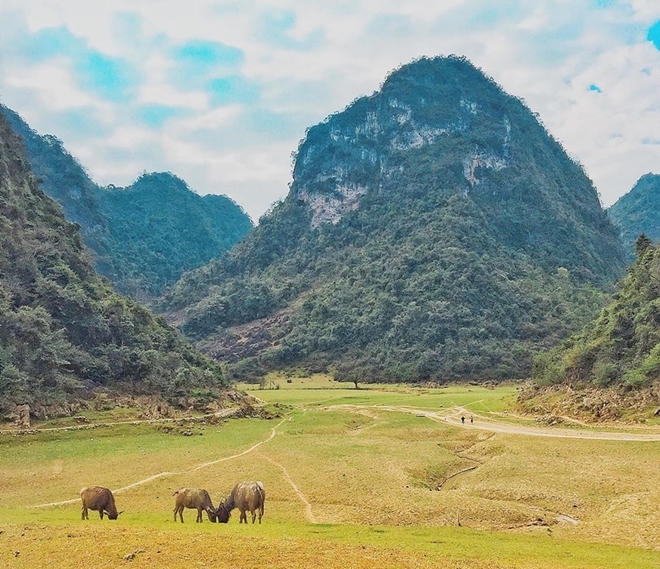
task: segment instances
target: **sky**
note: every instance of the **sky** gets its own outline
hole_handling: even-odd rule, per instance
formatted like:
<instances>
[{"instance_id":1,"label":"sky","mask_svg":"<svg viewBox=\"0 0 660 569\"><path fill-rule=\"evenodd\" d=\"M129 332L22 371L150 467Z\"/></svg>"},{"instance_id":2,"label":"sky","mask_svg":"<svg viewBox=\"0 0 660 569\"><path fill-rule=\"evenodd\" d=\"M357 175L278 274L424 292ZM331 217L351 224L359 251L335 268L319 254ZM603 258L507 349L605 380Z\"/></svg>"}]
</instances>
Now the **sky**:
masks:
<instances>
[{"instance_id":1,"label":"sky","mask_svg":"<svg viewBox=\"0 0 660 569\"><path fill-rule=\"evenodd\" d=\"M121 0L0 0L0 102L19 113L36 132L58 136L99 185L127 186L144 172L171 171L186 181L197 194L227 194L256 221L277 201L288 195L293 155L308 129L363 95L372 95L390 72L417 57L455 54L467 57L512 95L522 98L591 178L607 208L648 172L660 173L660 0Z\"/></svg>"}]
</instances>

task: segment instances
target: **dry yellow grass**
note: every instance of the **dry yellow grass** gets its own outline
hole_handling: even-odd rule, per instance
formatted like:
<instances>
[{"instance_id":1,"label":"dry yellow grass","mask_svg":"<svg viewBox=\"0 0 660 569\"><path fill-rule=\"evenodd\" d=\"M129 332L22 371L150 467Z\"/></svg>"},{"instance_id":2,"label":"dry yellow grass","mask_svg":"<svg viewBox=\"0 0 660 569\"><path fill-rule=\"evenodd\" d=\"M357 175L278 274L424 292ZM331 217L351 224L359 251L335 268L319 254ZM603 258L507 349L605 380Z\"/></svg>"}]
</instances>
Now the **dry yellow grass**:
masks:
<instances>
[{"instance_id":1,"label":"dry yellow grass","mask_svg":"<svg viewBox=\"0 0 660 569\"><path fill-rule=\"evenodd\" d=\"M0 567L33 567L47 560L49 567L112 567L129 562L123 557L140 550L130 562L137 567L231 567L247 565L258 567L539 567L660 567L660 528L655 515L660 505L659 442L642 442L549 438L462 428L448 421L432 420L421 411L463 405L481 412L501 409L501 399L510 397L511 389L496 391L467 387L450 390L372 390L320 389L322 379L307 390L302 386L255 393L287 411L279 420L238 420L196 428L195 436L168 434L149 424L14 437L0 436ZM228 525L194 524L194 511L186 510L184 525L172 521L173 492L182 485L208 488L216 504L241 479L262 479L267 489L266 512L262 526L239 526L236 512ZM100 521L93 513L89 522L81 522L77 490L90 483L125 489L116 493L118 508L126 510L117 522ZM71 499L72 503L54 507L26 507Z\"/></svg>"},{"instance_id":2,"label":"dry yellow grass","mask_svg":"<svg viewBox=\"0 0 660 569\"><path fill-rule=\"evenodd\" d=\"M134 568L227 567L255 567L293 569L315 567L324 567L330 569L361 568L425 568L454 569L470 567L476 569L496 569L506 567L493 561L457 560L424 551L417 552L392 546L384 547L376 545L348 543L287 536L262 536L246 531L223 536L222 528L201 532L165 530L88 524L77 528L44 526L10 526L0 536L0 563L2 567L31 569L43 565L46 559L49 567L54 569L76 567L113 568L127 564Z\"/></svg>"}]
</instances>

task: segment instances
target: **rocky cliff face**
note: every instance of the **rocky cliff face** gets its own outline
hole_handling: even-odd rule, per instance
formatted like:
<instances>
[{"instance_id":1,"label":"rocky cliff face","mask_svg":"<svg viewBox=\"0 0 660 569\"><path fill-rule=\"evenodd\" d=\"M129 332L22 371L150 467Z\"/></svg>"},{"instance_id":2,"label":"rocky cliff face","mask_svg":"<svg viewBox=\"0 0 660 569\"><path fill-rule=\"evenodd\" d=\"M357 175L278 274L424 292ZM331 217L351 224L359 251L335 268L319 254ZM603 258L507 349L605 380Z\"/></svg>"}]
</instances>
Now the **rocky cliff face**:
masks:
<instances>
[{"instance_id":1,"label":"rocky cliff face","mask_svg":"<svg viewBox=\"0 0 660 569\"><path fill-rule=\"evenodd\" d=\"M396 96L399 87L396 75L386 84L381 92L356 103L354 107L346 111L355 117L354 121L346 121L344 116L336 115L311 130L299 150L294 171L294 195L306 203L312 213L312 226L317 227L324 223L337 223L345 214L358 208L360 198L370 190L381 190L389 182L407 175L399 159L400 155L459 137L468 137L485 122L489 122L492 133L492 144L488 147L466 147L453 159L461 164L464 178L470 189L480 184L479 171L486 169L498 171L509 166L509 152L511 140L511 124L508 115L499 113L494 116L488 107L462 96L453 101L445 101L446 107L443 113L435 113L436 102L420 93L413 101L403 102Z\"/></svg>"}]
</instances>

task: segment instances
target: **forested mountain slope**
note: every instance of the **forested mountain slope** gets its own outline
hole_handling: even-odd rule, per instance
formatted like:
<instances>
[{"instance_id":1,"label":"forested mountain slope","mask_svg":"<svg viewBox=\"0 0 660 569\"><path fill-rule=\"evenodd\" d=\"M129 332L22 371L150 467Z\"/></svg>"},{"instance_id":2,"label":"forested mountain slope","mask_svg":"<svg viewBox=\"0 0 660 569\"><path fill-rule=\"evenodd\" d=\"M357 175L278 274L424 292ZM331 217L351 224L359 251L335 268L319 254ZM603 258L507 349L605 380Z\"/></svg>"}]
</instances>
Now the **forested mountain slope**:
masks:
<instances>
[{"instance_id":1,"label":"forested mountain slope","mask_svg":"<svg viewBox=\"0 0 660 569\"><path fill-rule=\"evenodd\" d=\"M164 307L188 335L213 356L235 362L231 372L237 377L262 373L264 369L297 367L331 370L339 378L386 381L520 376L529 373L533 351L553 345L593 317L603 303L604 293L623 272L624 258L618 235L602 209L592 183L520 100L505 94L497 84L463 58L453 57L418 60L390 74L377 93L354 101L349 107L308 130L297 151L290 194L260 221L259 226L226 256L184 277L173 289Z\"/></svg>"},{"instance_id":2,"label":"forested mountain slope","mask_svg":"<svg viewBox=\"0 0 660 569\"><path fill-rule=\"evenodd\" d=\"M60 203L67 219L80 225L84 242L92 252L97 270L113 282L117 290L141 298L157 295L167 286L172 284L186 271L202 266L214 257L219 257L251 230L253 225L249 217L238 205L226 196L209 195L202 197L193 192L184 181L170 173L145 174L127 188L100 187L92 181L77 160L67 152L58 138L48 135L42 136L35 132L13 111L0 104L0 113L8 119L14 129L24 140L32 170L40 180L44 191Z\"/></svg>"},{"instance_id":3,"label":"forested mountain slope","mask_svg":"<svg viewBox=\"0 0 660 569\"><path fill-rule=\"evenodd\" d=\"M13 132L7 120L0 117L0 413L15 404L46 405L89 396L94 388L103 387L115 392L137 394L158 394L173 402L180 397L211 396L226 383L217 364L193 350L177 331L132 300L115 293L109 283L96 275L81 238L78 226L65 220L60 206L42 191L31 172L21 139Z\"/></svg>"},{"instance_id":4,"label":"forested mountain slope","mask_svg":"<svg viewBox=\"0 0 660 569\"><path fill-rule=\"evenodd\" d=\"M542 385L565 383L574 386L588 386L607 387L613 385L632 387L647 386L660 378L660 249L643 234L635 241L636 260L628 270L626 277L620 282L610 304L603 308L595 322L589 324L579 333L572 336L560 346L536 357L532 378Z\"/></svg>"},{"instance_id":5,"label":"forested mountain slope","mask_svg":"<svg viewBox=\"0 0 660 569\"><path fill-rule=\"evenodd\" d=\"M214 195L200 196L191 191L184 181L169 173L142 174L131 186L123 188L103 188L98 193L100 208L107 220L108 234L108 248L111 253L114 272L106 275L117 284L117 288L138 297L155 295L176 282L183 273L201 266L226 252L253 228L251 220L241 208L226 196Z\"/></svg>"},{"instance_id":6,"label":"forested mountain slope","mask_svg":"<svg viewBox=\"0 0 660 569\"><path fill-rule=\"evenodd\" d=\"M660 176L650 173L641 177L630 191L622 197L608 209L609 217L620 232L626 254L631 262L634 258L634 243L642 233L655 242L660 241Z\"/></svg>"}]
</instances>

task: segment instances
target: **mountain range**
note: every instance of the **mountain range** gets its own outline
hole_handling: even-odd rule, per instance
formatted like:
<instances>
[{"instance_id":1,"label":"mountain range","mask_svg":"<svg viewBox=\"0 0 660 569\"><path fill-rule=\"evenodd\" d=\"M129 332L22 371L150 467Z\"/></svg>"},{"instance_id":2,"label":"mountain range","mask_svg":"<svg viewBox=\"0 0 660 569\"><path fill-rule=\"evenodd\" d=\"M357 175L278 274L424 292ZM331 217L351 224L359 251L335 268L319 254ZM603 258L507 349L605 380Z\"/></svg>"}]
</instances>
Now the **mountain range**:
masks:
<instances>
[{"instance_id":1,"label":"mountain range","mask_svg":"<svg viewBox=\"0 0 660 569\"><path fill-rule=\"evenodd\" d=\"M199 196L185 182L171 173L145 173L128 187L101 187L92 181L83 167L64 147L62 141L55 136L38 134L15 112L0 104L0 112L24 141L29 162L44 191L60 203L68 220L80 226L84 243L91 252L98 272L111 280L117 290L143 300L156 296L173 283L185 272L203 265L227 251L254 226L248 215L234 202L226 196L214 195Z\"/></svg>"},{"instance_id":2,"label":"mountain range","mask_svg":"<svg viewBox=\"0 0 660 569\"><path fill-rule=\"evenodd\" d=\"M141 392L162 392L171 399L189 388L198 392L225 385L227 380L213 363L197 353L168 326L97 278L90 262L120 290L146 300L210 357L227 364L228 379L254 380L270 370L327 371L343 381L436 381L522 377L532 373L538 384L645 385L655 377L654 278L660 227L660 176L647 174L605 214L590 180L521 100L511 96L465 58L451 57L421 58L392 72L373 95L360 98L307 131L296 153L290 192L254 226L242 209L224 196L199 196L171 172L143 174L129 187L97 186L56 137L35 133L15 112L0 106L4 147L4 259L0 266L3 317L0 386L10 401L60 399L100 385ZM623 275L627 260L635 260L613 298L614 285ZM66 217L48 200L47 193L60 203Z\"/></svg>"}]
</instances>

